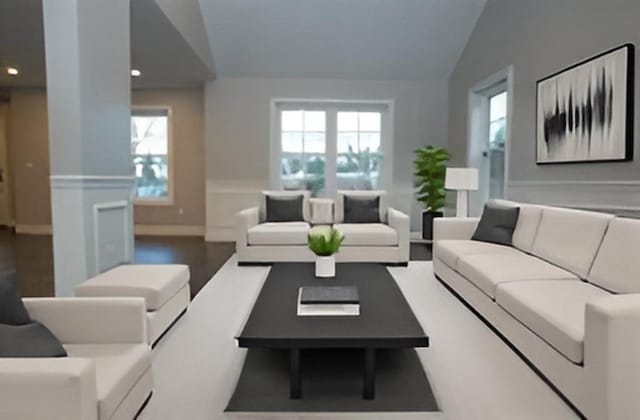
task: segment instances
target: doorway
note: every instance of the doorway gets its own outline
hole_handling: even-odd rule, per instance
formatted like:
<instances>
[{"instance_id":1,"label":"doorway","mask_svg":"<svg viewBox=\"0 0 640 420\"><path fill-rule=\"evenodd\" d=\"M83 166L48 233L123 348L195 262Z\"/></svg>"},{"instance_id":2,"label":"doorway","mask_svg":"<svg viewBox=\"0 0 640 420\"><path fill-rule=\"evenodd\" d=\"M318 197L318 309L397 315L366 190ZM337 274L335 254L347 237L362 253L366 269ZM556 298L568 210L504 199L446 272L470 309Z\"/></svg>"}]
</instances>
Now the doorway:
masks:
<instances>
[{"instance_id":1,"label":"doorway","mask_svg":"<svg viewBox=\"0 0 640 420\"><path fill-rule=\"evenodd\" d=\"M469 95L469 123L468 166L477 168L479 173L479 191L471 192L469 203L469 215L476 216L481 214L484 204L491 199L506 199L508 194L507 188L508 182L508 156L510 133L510 120L512 105L512 70L509 68L492 76L472 88Z\"/></svg>"},{"instance_id":2,"label":"doorway","mask_svg":"<svg viewBox=\"0 0 640 420\"><path fill-rule=\"evenodd\" d=\"M9 105L8 103L0 102L0 226L5 227L14 225L12 212L11 193L11 185L8 178L8 131Z\"/></svg>"}]
</instances>

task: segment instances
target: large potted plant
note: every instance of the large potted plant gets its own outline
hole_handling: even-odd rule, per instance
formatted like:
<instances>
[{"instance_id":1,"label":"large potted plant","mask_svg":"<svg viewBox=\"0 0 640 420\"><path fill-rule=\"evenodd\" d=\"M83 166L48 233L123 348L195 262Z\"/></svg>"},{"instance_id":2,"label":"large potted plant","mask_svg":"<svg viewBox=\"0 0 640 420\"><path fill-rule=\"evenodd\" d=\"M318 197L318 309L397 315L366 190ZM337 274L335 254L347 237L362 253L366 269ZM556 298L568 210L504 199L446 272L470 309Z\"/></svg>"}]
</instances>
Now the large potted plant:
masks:
<instances>
[{"instance_id":1,"label":"large potted plant","mask_svg":"<svg viewBox=\"0 0 640 420\"><path fill-rule=\"evenodd\" d=\"M315 264L315 273L316 277L335 277L335 259L334 254L337 253L344 239L344 235L336 229L330 226L323 226L315 226L310 229L308 235L308 246L317 256Z\"/></svg>"},{"instance_id":2,"label":"large potted plant","mask_svg":"<svg viewBox=\"0 0 640 420\"><path fill-rule=\"evenodd\" d=\"M443 148L431 146L426 146L415 151L414 169L417 191L417 200L423 204L424 208L422 216L422 235L425 240L433 240L433 219L437 217L442 217L443 213L441 211L445 204L446 193L444 188L445 182L446 165L449 160L450 156L449 152Z\"/></svg>"}]
</instances>

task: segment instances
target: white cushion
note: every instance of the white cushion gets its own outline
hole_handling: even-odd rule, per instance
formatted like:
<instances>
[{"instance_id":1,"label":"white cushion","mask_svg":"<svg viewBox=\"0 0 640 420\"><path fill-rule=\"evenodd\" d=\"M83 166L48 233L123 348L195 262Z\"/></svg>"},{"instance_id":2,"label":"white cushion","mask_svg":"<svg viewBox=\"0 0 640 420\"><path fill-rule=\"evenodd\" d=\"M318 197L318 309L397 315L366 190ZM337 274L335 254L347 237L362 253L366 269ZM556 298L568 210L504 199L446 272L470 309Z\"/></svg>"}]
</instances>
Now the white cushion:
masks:
<instances>
[{"instance_id":1,"label":"white cushion","mask_svg":"<svg viewBox=\"0 0 640 420\"><path fill-rule=\"evenodd\" d=\"M262 221L266 220L266 196L283 197L287 197L303 195L303 220L307 222L311 221L311 215L310 202L311 192L307 190L266 190L262 192L262 198L261 202L259 220Z\"/></svg>"},{"instance_id":2,"label":"white cushion","mask_svg":"<svg viewBox=\"0 0 640 420\"><path fill-rule=\"evenodd\" d=\"M640 242L640 220L616 218L610 223L602 243L594 261L593 265L588 277L588 281L615 293L640 293L640 259L638 253L638 246Z\"/></svg>"},{"instance_id":3,"label":"white cushion","mask_svg":"<svg viewBox=\"0 0 640 420\"><path fill-rule=\"evenodd\" d=\"M596 254L608 225L614 216L601 213L547 207L542 210L542 215L532 251L533 254L553 263L574 273L586 280Z\"/></svg>"},{"instance_id":4,"label":"white cushion","mask_svg":"<svg viewBox=\"0 0 640 420\"><path fill-rule=\"evenodd\" d=\"M512 240L513 246L525 252L530 253L532 249L542 212L543 206L519 203L506 200L497 199L492 201L498 204L509 207L519 207L519 214L516 226L513 233Z\"/></svg>"},{"instance_id":5,"label":"white cushion","mask_svg":"<svg viewBox=\"0 0 640 420\"><path fill-rule=\"evenodd\" d=\"M141 377L151 368L151 364L149 346L142 344L75 344L64 346L69 356L92 359L95 363L96 371L96 378L99 419L110 419L115 411Z\"/></svg>"},{"instance_id":6,"label":"white cushion","mask_svg":"<svg viewBox=\"0 0 640 420\"><path fill-rule=\"evenodd\" d=\"M525 326L574 363L583 363L584 353L585 311L587 302L610 294L602 289L582 281L552 280L540 280L505 283L498 285L496 289L496 302L504 309Z\"/></svg>"},{"instance_id":7,"label":"white cushion","mask_svg":"<svg viewBox=\"0 0 640 420\"><path fill-rule=\"evenodd\" d=\"M77 286L74 294L79 297L144 297L147 310L157 310L178 293L189 281L190 275L188 266L175 264L158 264L154 265L130 264L116 267L98 275Z\"/></svg>"},{"instance_id":8,"label":"white cushion","mask_svg":"<svg viewBox=\"0 0 640 420\"><path fill-rule=\"evenodd\" d=\"M310 228L309 224L305 222L282 222L278 223L264 223L254 226L248 230L248 245L306 245L308 242L308 232Z\"/></svg>"},{"instance_id":9,"label":"white cushion","mask_svg":"<svg viewBox=\"0 0 640 420\"><path fill-rule=\"evenodd\" d=\"M398 243L398 235L396 231L387 225L379 223L355 223L353 224L335 224L334 227L344 234L343 246L396 246Z\"/></svg>"},{"instance_id":10,"label":"white cushion","mask_svg":"<svg viewBox=\"0 0 640 420\"><path fill-rule=\"evenodd\" d=\"M439 240L435 242L434 251L435 257L439 259L453 269L457 269L459 258L466 256L475 255L502 254L510 254L517 255L521 252L511 247L485 242L469 240Z\"/></svg>"},{"instance_id":11,"label":"white cushion","mask_svg":"<svg viewBox=\"0 0 640 420\"><path fill-rule=\"evenodd\" d=\"M335 208L335 223L342 223L344 220L344 197L345 195L357 197L373 197L380 196L379 209L380 218L381 222L386 222L386 211L387 207L386 198L386 192L383 190L339 190L337 193L337 198Z\"/></svg>"},{"instance_id":12,"label":"white cushion","mask_svg":"<svg viewBox=\"0 0 640 420\"><path fill-rule=\"evenodd\" d=\"M546 279L563 280L579 280L576 275L535 257L523 253L517 254L499 254L470 255L464 256L459 259L457 268L458 272L479 288L490 297L494 299L497 285L509 282Z\"/></svg>"}]
</instances>

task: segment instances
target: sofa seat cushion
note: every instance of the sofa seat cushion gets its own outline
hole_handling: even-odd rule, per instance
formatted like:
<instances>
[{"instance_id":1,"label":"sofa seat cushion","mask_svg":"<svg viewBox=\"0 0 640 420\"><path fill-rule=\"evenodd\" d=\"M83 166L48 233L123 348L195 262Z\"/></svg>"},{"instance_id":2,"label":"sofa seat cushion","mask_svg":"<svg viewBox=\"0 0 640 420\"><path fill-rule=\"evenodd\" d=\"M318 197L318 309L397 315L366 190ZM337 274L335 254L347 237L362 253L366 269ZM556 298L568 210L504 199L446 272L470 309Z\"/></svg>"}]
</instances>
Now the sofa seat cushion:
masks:
<instances>
[{"instance_id":1,"label":"sofa seat cushion","mask_svg":"<svg viewBox=\"0 0 640 420\"><path fill-rule=\"evenodd\" d=\"M141 264L126 264L114 268L98 275L77 286L74 294L79 297L144 297L147 310L154 311L159 309L172 298L189 282L190 276L188 265L169 264L145 265Z\"/></svg>"},{"instance_id":2,"label":"sofa seat cushion","mask_svg":"<svg viewBox=\"0 0 640 420\"><path fill-rule=\"evenodd\" d=\"M497 286L495 296L497 304L525 326L572 362L579 364L583 362L584 352L585 313L587 302L611 294L606 291L583 281L551 280L539 280L503 283Z\"/></svg>"},{"instance_id":3,"label":"sofa seat cushion","mask_svg":"<svg viewBox=\"0 0 640 420\"><path fill-rule=\"evenodd\" d=\"M474 284L490 297L495 299L495 290L497 285L509 282L528 280L580 280L576 275L537 258L523 253L505 255L499 254L492 254L468 255L459 258L457 271Z\"/></svg>"},{"instance_id":4,"label":"sofa seat cushion","mask_svg":"<svg viewBox=\"0 0 640 420\"><path fill-rule=\"evenodd\" d=\"M439 240L435 242L435 256L450 267L457 271L458 262L459 258L474 255L488 255L492 254L501 255L518 255L522 253L512 247L479 241L465 240Z\"/></svg>"},{"instance_id":5,"label":"sofa seat cushion","mask_svg":"<svg viewBox=\"0 0 640 420\"><path fill-rule=\"evenodd\" d=\"M380 223L343 223L334 225L335 228L344 234L344 239L343 246L396 246L398 243L398 235L396 231L387 225Z\"/></svg>"},{"instance_id":6,"label":"sofa seat cushion","mask_svg":"<svg viewBox=\"0 0 640 420\"><path fill-rule=\"evenodd\" d=\"M307 240L308 232L310 228L309 224L305 222L282 222L278 223L262 223L254 226L248 230L248 245L307 245Z\"/></svg>"},{"instance_id":7,"label":"sofa seat cushion","mask_svg":"<svg viewBox=\"0 0 640 420\"><path fill-rule=\"evenodd\" d=\"M151 367L150 351L148 345L142 344L76 344L72 345L64 345L70 357L77 357L91 359L95 362L99 419L109 419L127 396L130 391L139 380Z\"/></svg>"}]
</instances>

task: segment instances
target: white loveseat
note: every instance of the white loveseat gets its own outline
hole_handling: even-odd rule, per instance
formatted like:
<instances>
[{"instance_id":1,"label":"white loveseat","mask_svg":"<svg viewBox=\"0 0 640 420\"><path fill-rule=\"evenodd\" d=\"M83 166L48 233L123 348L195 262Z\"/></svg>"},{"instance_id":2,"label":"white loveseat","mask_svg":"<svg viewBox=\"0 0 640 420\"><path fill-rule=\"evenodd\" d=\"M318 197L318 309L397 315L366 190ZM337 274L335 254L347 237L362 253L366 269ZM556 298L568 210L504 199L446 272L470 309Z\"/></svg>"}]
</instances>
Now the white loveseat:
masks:
<instances>
[{"instance_id":1,"label":"white loveseat","mask_svg":"<svg viewBox=\"0 0 640 420\"><path fill-rule=\"evenodd\" d=\"M43 420L132 420L152 393L152 382L150 349L147 343L147 337L144 298L25 298L24 302L31 318L43 324L51 330L62 343L69 357L57 358L0 358L0 419Z\"/></svg>"},{"instance_id":2,"label":"white loveseat","mask_svg":"<svg viewBox=\"0 0 640 420\"><path fill-rule=\"evenodd\" d=\"M498 245L470 240L478 222L476 218L437 218L434 227L434 271L435 275L470 305L523 355L579 410L589 419L607 420L640 419L640 261L640 220L619 218L606 214L559 208L502 202L520 207L520 214L513 237L513 247Z\"/></svg>"},{"instance_id":3,"label":"white loveseat","mask_svg":"<svg viewBox=\"0 0 640 420\"><path fill-rule=\"evenodd\" d=\"M331 224L345 234L343 245L336 255L336 262L376 262L399 265L408 263L410 235L409 217L402 212L386 206L386 194L382 191L339 191L335 203L332 221L323 218L321 224ZM236 216L236 251L239 264L255 264L292 261L315 261L315 256L309 249L307 243L308 231L315 221L310 204L312 200L305 191L303 216L305 221L295 222L265 223L264 199L262 206L242 210ZM380 216L383 223L344 223L344 194L362 196L380 196ZM301 194L304 192L278 192L282 194Z\"/></svg>"}]
</instances>

